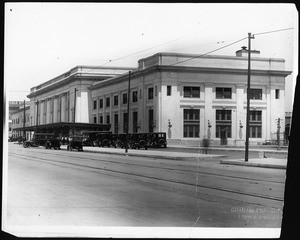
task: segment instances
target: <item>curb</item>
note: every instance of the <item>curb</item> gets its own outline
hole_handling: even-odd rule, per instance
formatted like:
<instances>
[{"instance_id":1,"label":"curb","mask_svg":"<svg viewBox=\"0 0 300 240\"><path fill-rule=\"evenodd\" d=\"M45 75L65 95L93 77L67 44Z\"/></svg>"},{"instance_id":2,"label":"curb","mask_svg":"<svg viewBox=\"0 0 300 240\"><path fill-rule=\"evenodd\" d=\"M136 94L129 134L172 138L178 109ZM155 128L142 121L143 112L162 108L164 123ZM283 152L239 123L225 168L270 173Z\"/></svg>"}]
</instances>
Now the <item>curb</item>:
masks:
<instances>
[{"instance_id":1,"label":"curb","mask_svg":"<svg viewBox=\"0 0 300 240\"><path fill-rule=\"evenodd\" d=\"M288 154L288 151L284 151L275 149L249 149L249 152L262 152L269 153L284 154ZM207 150L213 151L211 150L224 151L237 151L235 152L241 151L245 151L245 149L238 149L240 148L235 149L221 148L216 148L212 147ZM195 147L185 147L187 148L181 147L175 147L171 146L167 148L180 149L198 149L205 149L202 147L199 148Z\"/></svg>"},{"instance_id":2,"label":"curb","mask_svg":"<svg viewBox=\"0 0 300 240\"><path fill-rule=\"evenodd\" d=\"M192 156L182 157L157 155L139 154L132 153L108 152L104 152L92 150L85 150L85 149L82 151L86 152L102 154L109 154L113 155L130 156L141 157L154 158L158 158L162 159L183 161L185 160L198 159L198 157L194 156L194 157ZM220 158L227 157L224 155L219 155L215 156L207 155L199 158ZM64 150L67 151L67 150L63 148L60 150ZM124 150L125 152L125 149Z\"/></svg>"},{"instance_id":3,"label":"curb","mask_svg":"<svg viewBox=\"0 0 300 240\"><path fill-rule=\"evenodd\" d=\"M259 163L240 162L236 161L225 160L222 160L221 159L220 164L237 165L241 166L258 167L268 168L281 169L286 169L286 165L267 164Z\"/></svg>"}]
</instances>

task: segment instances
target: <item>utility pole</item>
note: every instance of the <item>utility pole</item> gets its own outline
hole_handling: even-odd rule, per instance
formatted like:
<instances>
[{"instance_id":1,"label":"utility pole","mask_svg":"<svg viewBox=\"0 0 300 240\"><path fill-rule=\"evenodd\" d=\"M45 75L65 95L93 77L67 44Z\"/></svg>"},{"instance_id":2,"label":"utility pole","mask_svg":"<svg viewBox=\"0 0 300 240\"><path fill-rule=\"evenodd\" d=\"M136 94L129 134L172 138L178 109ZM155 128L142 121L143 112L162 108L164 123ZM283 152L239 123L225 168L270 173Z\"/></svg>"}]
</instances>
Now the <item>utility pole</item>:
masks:
<instances>
[{"instance_id":1,"label":"utility pole","mask_svg":"<svg viewBox=\"0 0 300 240\"><path fill-rule=\"evenodd\" d=\"M248 162L249 148L249 139L250 131L249 133L250 127L249 128L250 113L250 86L251 68L251 38L255 39L254 38L254 36L251 36L251 33L248 33L248 70L247 89L247 101L246 120L246 133L245 152L245 162Z\"/></svg>"},{"instance_id":2,"label":"utility pole","mask_svg":"<svg viewBox=\"0 0 300 240\"><path fill-rule=\"evenodd\" d=\"M74 96L74 112L73 116L74 114L73 119L73 124L74 122L73 131L73 136L75 133L75 124L76 110L76 93L77 89L75 87Z\"/></svg>"},{"instance_id":3,"label":"utility pole","mask_svg":"<svg viewBox=\"0 0 300 240\"><path fill-rule=\"evenodd\" d=\"M128 151L128 139L129 135L128 137L129 122L129 118L130 102L130 85L131 71L129 71L129 73L128 78L129 76L128 83L128 89L127 104L127 115L126 130L126 137L125 152L126 154Z\"/></svg>"}]
</instances>

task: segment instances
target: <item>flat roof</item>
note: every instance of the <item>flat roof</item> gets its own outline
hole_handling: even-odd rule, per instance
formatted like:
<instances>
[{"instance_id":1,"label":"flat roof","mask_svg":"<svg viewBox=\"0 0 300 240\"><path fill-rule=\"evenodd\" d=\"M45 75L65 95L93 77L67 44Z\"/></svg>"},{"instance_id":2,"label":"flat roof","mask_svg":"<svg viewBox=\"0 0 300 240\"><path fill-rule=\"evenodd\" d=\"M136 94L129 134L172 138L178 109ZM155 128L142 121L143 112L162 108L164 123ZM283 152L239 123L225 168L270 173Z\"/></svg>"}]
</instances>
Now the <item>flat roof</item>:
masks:
<instances>
[{"instance_id":1,"label":"flat roof","mask_svg":"<svg viewBox=\"0 0 300 240\"><path fill-rule=\"evenodd\" d=\"M63 122L59 122L57 123L53 123L38 125L23 127L15 128L11 130L16 131L29 131L44 130L42 129L49 130L54 130L52 131L58 130L64 128L71 129L76 128L78 129L79 128L83 130L94 130L101 129L106 128L104 129L110 128L110 124L105 124L85 123L81 123Z\"/></svg>"}]
</instances>

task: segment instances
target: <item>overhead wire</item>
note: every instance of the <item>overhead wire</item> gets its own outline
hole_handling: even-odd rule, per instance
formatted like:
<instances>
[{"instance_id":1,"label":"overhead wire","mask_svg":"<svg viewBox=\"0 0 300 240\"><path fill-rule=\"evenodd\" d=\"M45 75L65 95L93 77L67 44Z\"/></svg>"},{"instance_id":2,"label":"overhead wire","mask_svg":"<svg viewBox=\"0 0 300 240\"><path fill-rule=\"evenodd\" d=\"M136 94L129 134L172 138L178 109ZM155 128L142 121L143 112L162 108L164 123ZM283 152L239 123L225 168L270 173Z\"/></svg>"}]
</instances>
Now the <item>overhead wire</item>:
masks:
<instances>
[{"instance_id":1,"label":"overhead wire","mask_svg":"<svg viewBox=\"0 0 300 240\"><path fill-rule=\"evenodd\" d=\"M283 31L290 30L294 29L295 28L284 28L286 29L281 29L270 31L258 33L251 34L255 36L256 35L260 35L272 33Z\"/></svg>"},{"instance_id":2,"label":"overhead wire","mask_svg":"<svg viewBox=\"0 0 300 240\"><path fill-rule=\"evenodd\" d=\"M153 49L179 40L196 34L202 31L201 29L201 31L197 31L187 35L180 37L164 43L153 46L154 47L147 48L143 50L129 54L118 58L112 59L97 67L101 67L109 63L123 59L133 56L140 53L148 51ZM225 48L247 39L249 37L245 37L226 45L208 52L206 53L195 56L169 65L170 66L176 65L185 62L192 60L196 58L200 58L207 55ZM260 35L273 33L283 31L290 30L294 28L285 28L283 29L279 29L271 31L262 32L258 33L254 33L253 35ZM54 64L52 63L47 66L41 71L32 77L29 81L30 81L36 77L42 72L48 68L48 66ZM217 44L223 43L226 41L217 41L219 42L214 42ZM12 92L18 92L16 91L9 91ZM93 70L88 71L89 72Z\"/></svg>"},{"instance_id":3,"label":"overhead wire","mask_svg":"<svg viewBox=\"0 0 300 240\"><path fill-rule=\"evenodd\" d=\"M113 59L111 59L98 67L101 67L109 63L123 59L128 57L133 56L137 54L151 50L155 48L163 46L171 43L188 37L196 34L202 31L203 30L199 30L199 31L194 32L183 36L166 42L161 44L156 45L152 47L144 49L145 50L141 50L137 52L136 52L120 57Z\"/></svg>"},{"instance_id":4,"label":"overhead wire","mask_svg":"<svg viewBox=\"0 0 300 240\"><path fill-rule=\"evenodd\" d=\"M188 61L189 61L196 58L200 58L209 54L220 50L224 48L228 47L244 40L248 38L249 37L245 37L243 38L238 40L232 43L228 44L224 46L208 52L203 54L192 57L182 61L177 62L173 64L167 65L170 66L171 66L181 63Z\"/></svg>"}]
</instances>

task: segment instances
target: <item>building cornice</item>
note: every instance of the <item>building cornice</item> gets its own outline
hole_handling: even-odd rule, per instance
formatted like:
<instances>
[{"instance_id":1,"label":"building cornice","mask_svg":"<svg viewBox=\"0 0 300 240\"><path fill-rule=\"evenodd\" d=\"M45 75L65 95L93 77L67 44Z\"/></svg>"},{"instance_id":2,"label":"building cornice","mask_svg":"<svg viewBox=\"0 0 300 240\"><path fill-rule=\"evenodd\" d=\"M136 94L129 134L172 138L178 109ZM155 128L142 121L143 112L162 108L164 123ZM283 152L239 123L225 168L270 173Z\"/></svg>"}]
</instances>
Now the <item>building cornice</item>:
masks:
<instances>
[{"instance_id":1,"label":"building cornice","mask_svg":"<svg viewBox=\"0 0 300 240\"><path fill-rule=\"evenodd\" d=\"M222 59L235 60L239 61L241 60L248 61L248 57L242 57L223 55L214 55L194 54L178 53L164 52L159 52L148 57L140 59L138 62L146 61L152 58L159 57L167 56L172 57L178 57L195 59L199 58L214 59ZM281 62L285 62L285 59L281 58L276 58L258 57L252 56L251 59L253 61L264 61Z\"/></svg>"},{"instance_id":2,"label":"building cornice","mask_svg":"<svg viewBox=\"0 0 300 240\"><path fill-rule=\"evenodd\" d=\"M217 68L197 67L175 66L155 65L150 67L140 70L135 71L131 73L131 79L137 78L144 75L157 71L163 71L184 72L204 73L227 74L231 74L248 75L248 69L225 68ZM92 85L87 88L92 89L97 89L101 87L107 86L125 81L128 81L128 74L123 74L123 75L108 79ZM258 75L279 76L286 77L292 73L292 71L278 70L267 70L251 69L251 75Z\"/></svg>"},{"instance_id":3,"label":"building cornice","mask_svg":"<svg viewBox=\"0 0 300 240\"><path fill-rule=\"evenodd\" d=\"M83 80L102 81L102 80L115 77L116 75L121 73L113 73L113 71L121 71L128 70L128 71L136 69L137 68L121 67L107 67L103 68L94 66L76 66L70 70L56 77L37 86L31 88L31 93L26 97L30 98L35 97L43 93L60 87L68 84L72 81L78 79ZM91 72L90 70L86 72L82 71L82 69L89 69L101 71L101 70L104 72ZM105 71L109 71L107 72L105 74Z\"/></svg>"}]
</instances>

